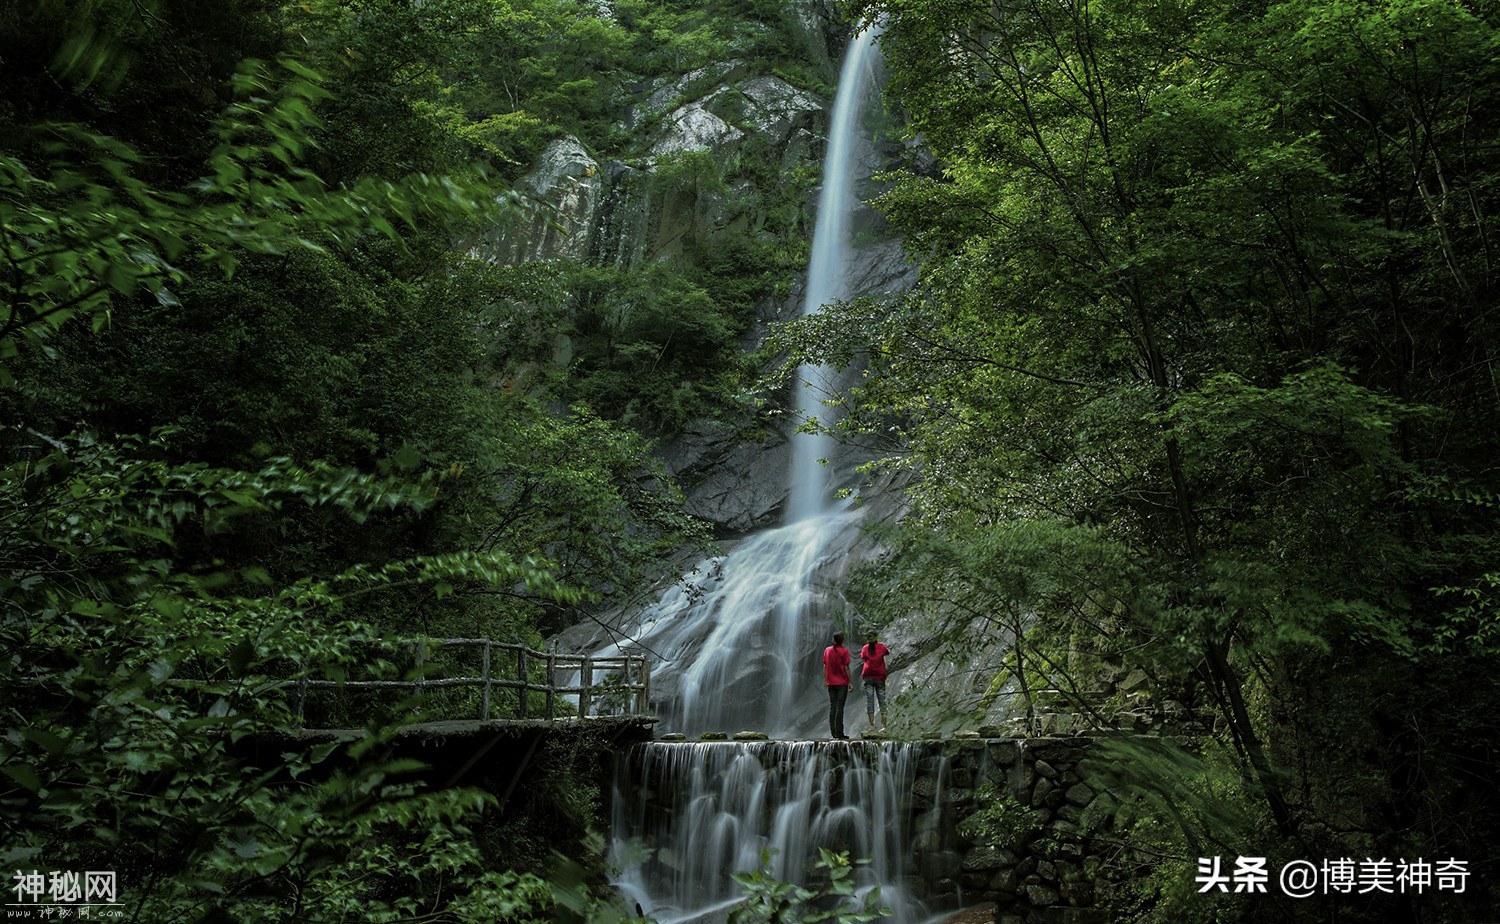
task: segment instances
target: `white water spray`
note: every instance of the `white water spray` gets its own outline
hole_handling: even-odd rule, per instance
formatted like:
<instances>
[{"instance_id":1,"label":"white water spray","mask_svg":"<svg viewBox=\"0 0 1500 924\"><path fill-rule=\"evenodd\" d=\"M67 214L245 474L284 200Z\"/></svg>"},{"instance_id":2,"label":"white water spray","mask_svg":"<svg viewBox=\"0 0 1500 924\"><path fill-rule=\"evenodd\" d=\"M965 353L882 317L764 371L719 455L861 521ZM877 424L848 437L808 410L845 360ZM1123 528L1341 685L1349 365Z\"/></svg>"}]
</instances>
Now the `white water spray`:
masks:
<instances>
[{"instance_id":1,"label":"white water spray","mask_svg":"<svg viewBox=\"0 0 1500 924\"><path fill-rule=\"evenodd\" d=\"M860 118L872 84L877 28L863 30L850 46L843 64L824 159L823 185L820 194L802 313L804 317L818 313L824 305L849 296L848 276L852 246L851 221L859 202L854 187L859 178L856 145L861 136ZM824 460L832 453L833 440L825 434L800 434L793 442L789 497L784 520L789 523L821 514L827 509L833 486ZM818 416L824 398L835 393L833 370L817 365L803 365L798 371L798 417L802 420ZM824 414L819 423L828 423Z\"/></svg>"},{"instance_id":2,"label":"white water spray","mask_svg":"<svg viewBox=\"0 0 1500 924\"><path fill-rule=\"evenodd\" d=\"M730 742L638 745L619 766L616 797L613 821L616 857L630 855L630 844L655 846L652 854L627 868L617 886L657 922L717 921L739 890L732 875L761 869L763 851L770 851L770 875L784 881L803 881L821 846L871 861L855 873L859 893L880 886L880 904L892 909L891 924L912 924L927 917L922 904L904 889L915 819L910 796L920 763L934 765L944 760L917 743Z\"/></svg>"}]
</instances>

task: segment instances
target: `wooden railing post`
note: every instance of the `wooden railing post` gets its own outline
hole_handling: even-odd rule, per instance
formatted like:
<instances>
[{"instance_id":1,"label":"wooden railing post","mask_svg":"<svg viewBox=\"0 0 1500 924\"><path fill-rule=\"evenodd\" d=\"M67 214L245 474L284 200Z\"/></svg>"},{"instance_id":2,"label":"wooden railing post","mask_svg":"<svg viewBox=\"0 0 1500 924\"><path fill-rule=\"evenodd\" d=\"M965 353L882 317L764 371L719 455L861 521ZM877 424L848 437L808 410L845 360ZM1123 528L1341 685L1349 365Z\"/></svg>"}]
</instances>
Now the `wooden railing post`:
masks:
<instances>
[{"instance_id":1,"label":"wooden railing post","mask_svg":"<svg viewBox=\"0 0 1500 924\"><path fill-rule=\"evenodd\" d=\"M295 720L298 727L301 727L304 721L304 715L307 686L307 679L303 677L298 679L297 684L297 693L295 711Z\"/></svg>"},{"instance_id":2,"label":"wooden railing post","mask_svg":"<svg viewBox=\"0 0 1500 924\"><path fill-rule=\"evenodd\" d=\"M526 719L528 711L528 684L526 650L524 643L517 651L518 677L521 683L519 690L519 718Z\"/></svg>"},{"instance_id":3,"label":"wooden railing post","mask_svg":"<svg viewBox=\"0 0 1500 924\"><path fill-rule=\"evenodd\" d=\"M415 677L369 680L344 678L338 681L309 677L305 669L295 678L280 682L279 688L295 687L292 714L297 727L305 727L307 703L311 690L328 689L413 691L413 715L425 715L427 687L437 688L442 704L447 702L446 690L450 687L464 689L480 688L479 721L492 721L496 713L497 688L518 690L516 717L523 721L538 718L546 722L576 713L581 720L596 714L638 716L650 715L652 663L645 656L625 654L599 658L584 655L562 654L549 645L546 652L482 637L398 642L394 655L399 663L400 644L412 644ZM434 647L481 648L481 671L477 677L469 666L454 673L451 666L433 679L426 676ZM545 712L535 717L530 698L532 690L543 695ZM508 677L503 650L515 650L515 678ZM556 702L559 695L577 694L576 710ZM545 680L533 685L530 675L532 670L545 671ZM436 708L429 718L435 721L445 718L446 710ZM470 665L465 655L458 660L459 665ZM618 703L614 698L617 690L623 696Z\"/></svg>"},{"instance_id":4,"label":"wooden railing post","mask_svg":"<svg viewBox=\"0 0 1500 924\"><path fill-rule=\"evenodd\" d=\"M554 708L555 688L554 677L555 665L553 652L549 650L546 659L546 689L545 698L546 719L551 720L554 716Z\"/></svg>"},{"instance_id":5,"label":"wooden railing post","mask_svg":"<svg viewBox=\"0 0 1500 924\"><path fill-rule=\"evenodd\" d=\"M579 706L578 718L585 718L589 713L592 682L592 658L585 656L581 660Z\"/></svg>"},{"instance_id":6,"label":"wooden railing post","mask_svg":"<svg viewBox=\"0 0 1500 924\"><path fill-rule=\"evenodd\" d=\"M624 693L624 701L622 704L622 709L626 714L630 714L632 700L634 691L631 682L631 676L630 667L632 659L631 655L625 655L623 659L622 668L622 689Z\"/></svg>"},{"instance_id":7,"label":"wooden railing post","mask_svg":"<svg viewBox=\"0 0 1500 924\"><path fill-rule=\"evenodd\" d=\"M486 721L490 719L491 701L491 641L486 639L482 653L482 675L483 683L481 720Z\"/></svg>"},{"instance_id":8,"label":"wooden railing post","mask_svg":"<svg viewBox=\"0 0 1500 924\"><path fill-rule=\"evenodd\" d=\"M419 712L425 705L425 676L426 642L421 642L416 645L415 669L417 674L416 689L416 696Z\"/></svg>"}]
</instances>

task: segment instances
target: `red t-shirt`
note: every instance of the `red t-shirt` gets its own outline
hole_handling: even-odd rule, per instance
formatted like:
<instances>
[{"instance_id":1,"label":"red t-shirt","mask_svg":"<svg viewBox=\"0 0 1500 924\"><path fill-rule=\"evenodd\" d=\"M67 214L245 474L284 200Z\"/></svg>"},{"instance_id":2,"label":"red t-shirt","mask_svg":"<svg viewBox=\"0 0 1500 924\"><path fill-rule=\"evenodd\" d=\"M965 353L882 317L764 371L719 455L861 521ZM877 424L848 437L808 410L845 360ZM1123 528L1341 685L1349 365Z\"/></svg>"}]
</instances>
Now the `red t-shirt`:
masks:
<instances>
[{"instance_id":1,"label":"red t-shirt","mask_svg":"<svg viewBox=\"0 0 1500 924\"><path fill-rule=\"evenodd\" d=\"M868 643L862 648L861 655L863 663L861 674L863 679L884 681L887 676L887 668L884 660L889 650L883 643L875 642L873 647Z\"/></svg>"},{"instance_id":2,"label":"red t-shirt","mask_svg":"<svg viewBox=\"0 0 1500 924\"><path fill-rule=\"evenodd\" d=\"M830 646L824 651L823 661L825 668L825 686L850 686L849 667L851 658L848 650L841 646Z\"/></svg>"}]
</instances>

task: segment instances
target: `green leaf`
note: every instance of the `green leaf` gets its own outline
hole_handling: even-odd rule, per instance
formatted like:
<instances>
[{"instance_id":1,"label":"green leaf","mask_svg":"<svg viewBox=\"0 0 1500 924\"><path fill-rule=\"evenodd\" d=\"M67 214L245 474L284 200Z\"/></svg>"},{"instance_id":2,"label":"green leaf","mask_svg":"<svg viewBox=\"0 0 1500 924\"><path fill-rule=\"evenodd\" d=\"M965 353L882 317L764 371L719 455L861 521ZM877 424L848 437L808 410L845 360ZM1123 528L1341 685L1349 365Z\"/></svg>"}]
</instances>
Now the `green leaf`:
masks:
<instances>
[{"instance_id":1,"label":"green leaf","mask_svg":"<svg viewBox=\"0 0 1500 924\"><path fill-rule=\"evenodd\" d=\"M23 763L10 762L0 767L0 772L28 791L34 793L39 793L42 788L42 780L30 765Z\"/></svg>"}]
</instances>

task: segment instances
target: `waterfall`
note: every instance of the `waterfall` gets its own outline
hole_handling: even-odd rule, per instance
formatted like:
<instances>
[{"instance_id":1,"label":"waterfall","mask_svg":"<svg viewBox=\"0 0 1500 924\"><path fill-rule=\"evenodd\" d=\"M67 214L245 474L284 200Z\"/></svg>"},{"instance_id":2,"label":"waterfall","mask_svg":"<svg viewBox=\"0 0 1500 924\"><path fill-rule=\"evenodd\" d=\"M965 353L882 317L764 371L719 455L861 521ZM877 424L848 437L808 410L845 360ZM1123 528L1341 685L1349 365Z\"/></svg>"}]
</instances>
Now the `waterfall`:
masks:
<instances>
[{"instance_id":1,"label":"waterfall","mask_svg":"<svg viewBox=\"0 0 1500 924\"><path fill-rule=\"evenodd\" d=\"M909 797L920 749L914 745L866 742L825 744L805 740L641 745L621 760L614 798L614 862L622 871L618 886L655 921L711 921L733 902L739 890L731 875L760 868L762 850L774 851L773 876L802 883L822 846L872 861L857 873L862 888L880 886L882 903L894 909L897 923L921 920L923 904L903 889L911 842ZM826 435L794 434L783 525L747 537L723 557L706 560L643 612L625 647L654 657L653 704L662 718L661 730L688 733L760 730L775 738L823 737L829 729L820 655L845 613L832 593L860 538L862 508L833 501L832 439ZM803 316L850 295L849 281L863 111L873 85L876 29L867 29L855 38L845 57L831 121L804 301ZM802 421L818 415L822 399L837 388L832 370L810 364L799 369L797 412ZM862 720L857 702L850 705L848 725L855 732ZM613 644L598 654L618 654Z\"/></svg>"},{"instance_id":2,"label":"waterfall","mask_svg":"<svg viewBox=\"0 0 1500 924\"><path fill-rule=\"evenodd\" d=\"M665 729L693 732L757 729L776 737L798 737L825 727L826 697L813 688L822 686L818 639L806 637L807 623L828 613L830 572L842 566L859 535L858 512L845 509L748 536L728 557L702 561L692 574L644 611L636 637L646 639L656 660L671 667L658 671L655 683L670 696L659 700L656 707Z\"/></svg>"},{"instance_id":3,"label":"waterfall","mask_svg":"<svg viewBox=\"0 0 1500 924\"><path fill-rule=\"evenodd\" d=\"M732 875L762 868L762 851L771 850L770 874L784 881L803 881L821 846L871 861L855 871L858 893L880 886L880 904L891 908L893 924L909 924L925 918L925 908L905 887L913 839L911 795L919 767L925 761L929 773L944 759L915 743L726 742L685 744L648 744L635 747L618 765L613 824L617 859L650 846L649 854L627 867L618 885L628 898L659 923L714 920L739 892Z\"/></svg>"},{"instance_id":4,"label":"waterfall","mask_svg":"<svg viewBox=\"0 0 1500 924\"><path fill-rule=\"evenodd\" d=\"M862 512L847 501L835 504L831 470L819 461L831 454L832 440L826 435L793 434L787 499L782 526L747 537L725 556L704 561L640 615L639 624L627 628L625 649L647 653L655 662L653 681L662 730L690 733L755 729L780 738L827 733L820 656L842 613L832 593L859 535ZM874 27L858 34L845 56L831 121L803 307L804 315L816 313L825 303L847 296L852 217L859 205L855 187L860 175L861 116L871 96L876 52ZM822 396L832 388L831 370L805 365L799 377L814 384L798 390L799 417L815 416ZM599 657L620 654L619 643L595 652Z\"/></svg>"},{"instance_id":5,"label":"waterfall","mask_svg":"<svg viewBox=\"0 0 1500 924\"><path fill-rule=\"evenodd\" d=\"M827 303L849 296L847 281L852 246L851 219L859 203L855 190L858 163L856 143L860 136L859 118L872 81L876 28L868 28L858 35L846 53L831 121L802 313L804 317L815 314ZM825 434L802 434L793 443L789 498L785 518L788 523L818 515L826 511L833 487L822 460L830 456L834 441ZM803 420L817 416L823 396L835 393L833 369L806 364L799 368L798 417Z\"/></svg>"}]
</instances>

